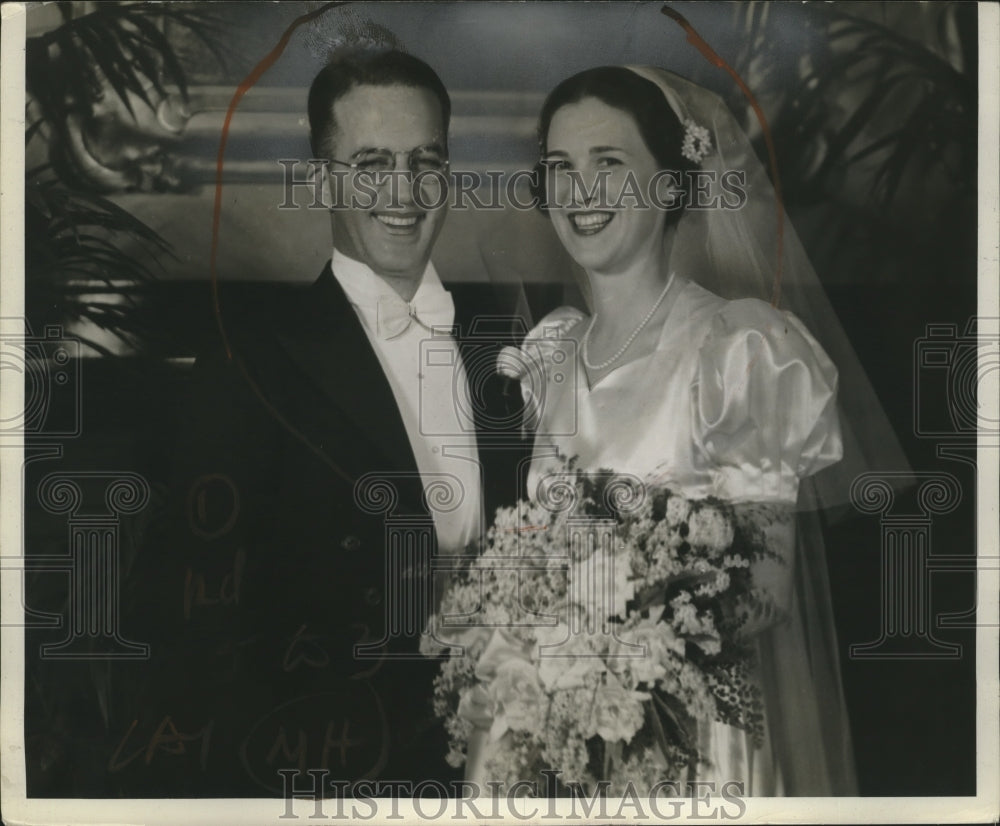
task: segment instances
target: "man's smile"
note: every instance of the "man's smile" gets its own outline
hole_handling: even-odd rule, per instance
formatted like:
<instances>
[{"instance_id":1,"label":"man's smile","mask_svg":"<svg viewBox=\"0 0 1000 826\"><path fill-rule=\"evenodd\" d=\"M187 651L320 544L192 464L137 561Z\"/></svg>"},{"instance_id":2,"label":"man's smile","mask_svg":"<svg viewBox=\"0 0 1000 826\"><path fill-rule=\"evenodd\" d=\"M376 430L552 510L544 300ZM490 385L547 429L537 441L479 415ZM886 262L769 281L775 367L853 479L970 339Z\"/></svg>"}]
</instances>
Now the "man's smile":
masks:
<instances>
[{"instance_id":1,"label":"man's smile","mask_svg":"<svg viewBox=\"0 0 1000 826\"><path fill-rule=\"evenodd\" d=\"M371 217L379 223L390 235L407 235L415 233L419 225L426 217L426 213L372 213Z\"/></svg>"}]
</instances>

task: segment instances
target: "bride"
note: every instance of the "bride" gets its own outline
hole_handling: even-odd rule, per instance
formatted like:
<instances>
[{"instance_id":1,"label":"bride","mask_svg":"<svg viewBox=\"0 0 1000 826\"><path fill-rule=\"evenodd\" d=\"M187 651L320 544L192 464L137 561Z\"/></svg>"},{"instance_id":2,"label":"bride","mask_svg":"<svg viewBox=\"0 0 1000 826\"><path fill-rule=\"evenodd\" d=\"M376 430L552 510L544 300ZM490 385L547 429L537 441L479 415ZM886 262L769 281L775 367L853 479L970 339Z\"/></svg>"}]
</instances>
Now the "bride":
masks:
<instances>
[{"instance_id":1,"label":"bride","mask_svg":"<svg viewBox=\"0 0 1000 826\"><path fill-rule=\"evenodd\" d=\"M693 499L711 496L733 503L768 503L799 511L785 534L770 537L784 564L755 567L755 586L767 591L776 609L749 628L757 654L756 680L763 698L765 737L754 741L742 730L708 718L697 721L697 749L706 759L695 780L741 781L748 796L856 794L850 735L841 686L821 535L814 512L823 490L802 482L841 459L849 429L842 433L837 404L838 370L799 317L768 303L783 272L766 253L775 244L790 295L806 290L803 272L815 278L788 224L779 247L773 190L736 121L714 95L666 71L644 68L605 67L587 70L562 82L547 98L540 117L544 209L567 252L585 271L590 315L562 307L541 321L528 340L556 337L574 345L576 381L552 380L541 389L520 376L535 439L529 493L555 464L557 456L576 457L577 467L654 476ZM699 169L717 192L726 170L736 170L720 199L683 185Z\"/></svg>"}]
</instances>

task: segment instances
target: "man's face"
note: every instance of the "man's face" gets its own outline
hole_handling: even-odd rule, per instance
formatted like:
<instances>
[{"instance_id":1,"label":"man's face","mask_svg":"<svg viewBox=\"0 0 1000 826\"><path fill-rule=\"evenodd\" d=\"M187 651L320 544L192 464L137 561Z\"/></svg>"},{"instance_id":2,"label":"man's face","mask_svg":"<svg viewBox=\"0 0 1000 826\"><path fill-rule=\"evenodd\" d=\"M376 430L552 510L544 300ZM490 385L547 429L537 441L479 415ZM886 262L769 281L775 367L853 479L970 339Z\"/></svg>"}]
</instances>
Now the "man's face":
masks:
<instances>
[{"instance_id":1,"label":"man's face","mask_svg":"<svg viewBox=\"0 0 1000 826\"><path fill-rule=\"evenodd\" d=\"M334 102L335 133L330 144L333 158L347 162L363 161L375 150L390 150L395 153L395 174L377 186L370 178L366 182L339 164L330 164L326 174L335 176L339 202L348 204L331 212L334 245L342 253L366 264L401 292L413 294L422 276L447 212L447 198L419 196L406 173L410 150L420 149L425 153L435 149L445 158L447 147L440 104L435 95L428 89L396 85L388 86L359 85ZM351 195L356 195L361 206L352 206ZM439 208L427 209L439 203Z\"/></svg>"}]
</instances>

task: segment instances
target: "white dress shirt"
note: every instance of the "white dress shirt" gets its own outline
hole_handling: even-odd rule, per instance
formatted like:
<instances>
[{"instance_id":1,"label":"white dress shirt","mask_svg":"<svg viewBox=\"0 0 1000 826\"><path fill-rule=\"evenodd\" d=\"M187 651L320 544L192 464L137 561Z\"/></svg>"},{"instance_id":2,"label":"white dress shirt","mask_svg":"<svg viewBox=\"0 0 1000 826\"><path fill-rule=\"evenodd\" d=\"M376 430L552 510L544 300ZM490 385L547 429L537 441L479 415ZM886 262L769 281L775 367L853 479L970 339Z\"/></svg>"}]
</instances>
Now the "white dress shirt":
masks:
<instances>
[{"instance_id":1,"label":"white dress shirt","mask_svg":"<svg viewBox=\"0 0 1000 826\"><path fill-rule=\"evenodd\" d=\"M468 384L458 347L449 331L454 321L454 303L429 262L417 291L410 302L404 302L393 289L368 266L333 249L332 270L354 309L392 389L422 479L428 507L434 520L440 553L457 553L479 535L483 517L479 459L474 427L456 401L456 393L468 399Z\"/></svg>"}]
</instances>

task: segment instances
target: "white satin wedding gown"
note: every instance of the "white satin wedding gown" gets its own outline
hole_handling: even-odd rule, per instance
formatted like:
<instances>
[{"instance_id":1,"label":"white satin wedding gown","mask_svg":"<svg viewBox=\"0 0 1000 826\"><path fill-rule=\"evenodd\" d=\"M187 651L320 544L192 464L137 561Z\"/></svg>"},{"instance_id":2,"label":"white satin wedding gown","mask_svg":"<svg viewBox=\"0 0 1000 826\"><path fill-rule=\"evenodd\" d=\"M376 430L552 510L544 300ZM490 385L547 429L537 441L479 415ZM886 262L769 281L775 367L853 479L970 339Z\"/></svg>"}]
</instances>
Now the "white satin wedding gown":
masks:
<instances>
[{"instance_id":1,"label":"white satin wedding gown","mask_svg":"<svg viewBox=\"0 0 1000 826\"><path fill-rule=\"evenodd\" d=\"M557 310L535 327L528 339L563 337L567 342L564 369L548 371L544 392L524 390L537 434L528 485L532 492L542 474L558 463L555 454L576 458L581 469L609 469L645 477L653 474L691 498L712 496L735 502L766 502L798 505L796 547L785 549L791 581L781 619L755 635L766 720L764 748L755 749L745 732L713 720L699 723L698 744L711 765L697 780L743 781L745 794L755 796L800 795L819 796L856 794L853 758L839 671L822 536L815 513L808 512L809 490L801 481L840 459L842 447L836 406L837 370L812 336L796 318L756 299L726 301L684 278L675 278L666 295L667 316L655 351L623 363L591 386L575 346L586 328L585 316L569 307Z\"/></svg>"}]
</instances>

